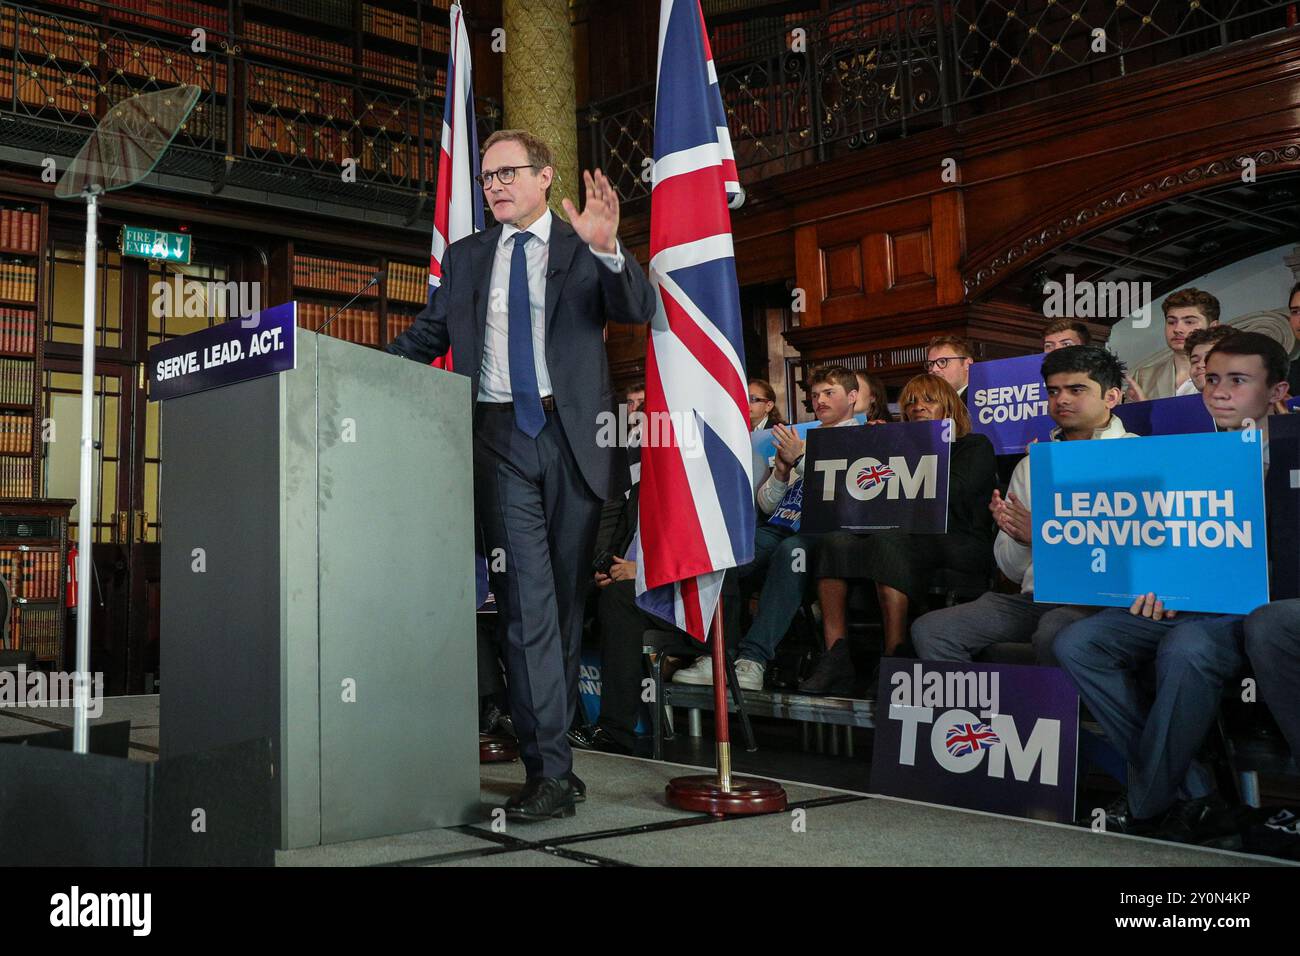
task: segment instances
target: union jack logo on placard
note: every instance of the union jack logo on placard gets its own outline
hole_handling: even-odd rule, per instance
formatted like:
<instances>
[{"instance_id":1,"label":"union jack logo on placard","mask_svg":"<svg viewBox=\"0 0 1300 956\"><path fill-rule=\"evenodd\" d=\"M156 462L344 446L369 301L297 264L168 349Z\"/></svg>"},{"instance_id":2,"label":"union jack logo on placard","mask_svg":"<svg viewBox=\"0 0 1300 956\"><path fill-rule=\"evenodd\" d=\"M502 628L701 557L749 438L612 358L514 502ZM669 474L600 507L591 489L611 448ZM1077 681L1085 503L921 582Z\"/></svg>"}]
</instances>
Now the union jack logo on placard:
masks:
<instances>
[{"instance_id":1,"label":"union jack logo on placard","mask_svg":"<svg viewBox=\"0 0 1300 956\"><path fill-rule=\"evenodd\" d=\"M987 750L1000 743L1000 740L987 724L957 723L946 732L946 746L951 755L957 757L968 755L977 750Z\"/></svg>"},{"instance_id":2,"label":"union jack logo on placard","mask_svg":"<svg viewBox=\"0 0 1300 956\"><path fill-rule=\"evenodd\" d=\"M889 466L881 465L864 467L858 473L855 479L857 486L862 489L873 487L895 477L895 473Z\"/></svg>"}]
</instances>

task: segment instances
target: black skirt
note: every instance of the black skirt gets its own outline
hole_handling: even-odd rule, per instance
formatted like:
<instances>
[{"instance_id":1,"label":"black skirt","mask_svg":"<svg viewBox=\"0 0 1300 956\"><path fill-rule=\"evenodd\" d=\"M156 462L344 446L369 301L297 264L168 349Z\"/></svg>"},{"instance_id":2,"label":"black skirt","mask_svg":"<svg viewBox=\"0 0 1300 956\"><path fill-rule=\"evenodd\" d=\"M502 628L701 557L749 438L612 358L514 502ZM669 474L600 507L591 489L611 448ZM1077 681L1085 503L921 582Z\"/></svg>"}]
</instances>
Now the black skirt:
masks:
<instances>
[{"instance_id":1,"label":"black skirt","mask_svg":"<svg viewBox=\"0 0 1300 956\"><path fill-rule=\"evenodd\" d=\"M993 565L992 545L987 539L954 532L943 534L918 534L895 530L864 534L836 532L818 536L816 576L820 578L865 579L897 589L914 602L924 598L935 570L944 569L977 574L990 572Z\"/></svg>"}]
</instances>

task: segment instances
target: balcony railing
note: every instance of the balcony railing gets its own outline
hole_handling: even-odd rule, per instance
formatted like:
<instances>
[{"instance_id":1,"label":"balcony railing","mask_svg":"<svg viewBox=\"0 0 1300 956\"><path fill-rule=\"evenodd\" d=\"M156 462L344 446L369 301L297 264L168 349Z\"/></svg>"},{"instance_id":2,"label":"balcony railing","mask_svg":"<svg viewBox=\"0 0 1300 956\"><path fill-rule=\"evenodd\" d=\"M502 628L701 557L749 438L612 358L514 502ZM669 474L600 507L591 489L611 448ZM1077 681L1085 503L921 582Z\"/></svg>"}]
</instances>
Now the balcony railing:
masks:
<instances>
[{"instance_id":1,"label":"balcony railing","mask_svg":"<svg viewBox=\"0 0 1300 956\"><path fill-rule=\"evenodd\" d=\"M715 64L738 165L753 178L761 178L950 123L1140 71L1294 24L1295 3L1282 0L874 0L847 4L823 16L786 16L782 30L734 44L735 25L724 36L714 31ZM648 159L653 156L653 85L590 105L579 117L589 133L590 161L610 175L624 200L633 201L649 195Z\"/></svg>"},{"instance_id":2,"label":"balcony railing","mask_svg":"<svg viewBox=\"0 0 1300 956\"><path fill-rule=\"evenodd\" d=\"M399 70L381 58L357 63L279 45L250 22L241 36L226 31L223 10L205 6L221 20L204 26L203 49L196 51L195 23L124 10L118 12L152 28L140 29L108 22L111 5L64 3L90 9L66 14L0 0L0 148L64 158L75 154L106 109L126 98L184 83L199 85L203 94L158 172L195 181L195 188L213 192L240 186L262 192L378 208L409 217L430 215L417 198L435 182L445 82L445 56L433 65L408 64ZM478 100L480 141L499 125L500 109L496 102Z\"/></svg>"}]
</instances>

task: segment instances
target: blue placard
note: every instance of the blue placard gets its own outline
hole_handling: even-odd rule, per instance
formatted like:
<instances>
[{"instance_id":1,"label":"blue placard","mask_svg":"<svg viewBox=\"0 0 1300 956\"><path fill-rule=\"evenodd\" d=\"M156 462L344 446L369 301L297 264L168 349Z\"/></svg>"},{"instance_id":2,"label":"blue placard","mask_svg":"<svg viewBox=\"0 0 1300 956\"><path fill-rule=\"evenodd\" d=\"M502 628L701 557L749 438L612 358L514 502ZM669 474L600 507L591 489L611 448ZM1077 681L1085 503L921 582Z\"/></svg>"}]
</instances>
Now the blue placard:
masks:
<instances>
[{"instance_id":1,"label":"blue placard","mask_svg":"<svg viewBox=\"0 0 1300 956\"><path fill-rule=\"evenodd\" d=\"M1270 597L1274 600L1300 598L1300 548L1295 543L1300 540L1300 414L1270 415L1268 422L1269 467L1265 479L1265 490L1271 557L1271 580Z\"/></svg>"},{"instance_id":2,"label":"blue placard","mask_svg":"<svg viewBox=\"0 0 1300 956\"><path fill-rule=\"evenodd\" d=\"M991 664L926 662L886 657L881 662L871 780L873 792L933 803L1058 822L1073 822L1078 742L1078 694L1066 674L1057 668Z\"/></svg>"},{"instance_id":3,"label":"blue placard","mask_svg":"<svg viewBox=\"0 0 1300 956\"><path fill-rule=\"evenodd\" d=\"M946 532L951 449L952 421L936 421L822 429L812 432L807 441L804 466L801 530L806 532L902 530L921 533Z\"/></svg>"},{"instance_id":4,"label":"blue placard","mask_svg":"<svg viewBox=\"0 0 1300 956\"><path fill-rule=\"evenodd\" d=\"M794 531L799 531L801 521L803 490L803 481L801 477L793 482L787 489L786 493L778 504L769 518L768 523L774 526L788 528Z\"/></svg>"},{"instance_id":5,"label":"blue placard","mask_svg":"<svg viewBox=\"0 0 1300 956\"><path fill-rule=\"evenodd\" d=\"M149 396L150 401L166 400L292 369L296 362L295 336L297 303L290 302L264 310L246 319L235 318L221 324L158 344L148 350Z\"/></svg>"},{"instance_id":6,"label":"blue placard","mask_svg":"<svg viewBox=\"0 0 1300 956\"><path fill-rule=\"evenodd\" d=\"M1168 609L1243 614L1268 601L1268 575L1260 434L1251 432L1162 436L1124 440L1039 443L1030 448L1033 536L1034 597L1036 601L1097 606L1129 607L1138 595L1154 591Z\"/></svg>"},{"instance_id":7,"label":"blue placard","mask_svg":"<svg viewBox=\"0 0 1300 956\"><path fill-rule=\"evenodd\" d=\"M972 421L972 430L988 437L993 444L996 454L1023 454L1032 441L1047 441L1054 423L1047 413L1047 391L1041 376L1043 353L1019 357L979 362L971 365L966 400Z\"/></svg>"},{"instance_id":8,"label":"blue placard","mask_svg":"<svg viewBox=\"0 0 1300 956\"><path fill-rule=\"evenodd\" d=\"M1115 407L1114 412L1124 424L1126 430L1140 436L1189 434L1215 431L1215 424L1199 393L1195 394L1125 404Z\"/></svg>"},{"instance_id":9,"label":"blue placard","mask_svg":"<svg viewBox=\"0 0 1300 956\"><path fill-rule=\"evenodd\" d=\"M601 654L599 650L583 650L580 660L579 693L586 725L596 725L600 714L603 684L601 670ZM651 734L653 717L649 703L641 699L637 708L638 717L634 733L638 736L645 736ZM638 684L637 691L639 698L641 689Z\"/></svg>"}]
</instances>

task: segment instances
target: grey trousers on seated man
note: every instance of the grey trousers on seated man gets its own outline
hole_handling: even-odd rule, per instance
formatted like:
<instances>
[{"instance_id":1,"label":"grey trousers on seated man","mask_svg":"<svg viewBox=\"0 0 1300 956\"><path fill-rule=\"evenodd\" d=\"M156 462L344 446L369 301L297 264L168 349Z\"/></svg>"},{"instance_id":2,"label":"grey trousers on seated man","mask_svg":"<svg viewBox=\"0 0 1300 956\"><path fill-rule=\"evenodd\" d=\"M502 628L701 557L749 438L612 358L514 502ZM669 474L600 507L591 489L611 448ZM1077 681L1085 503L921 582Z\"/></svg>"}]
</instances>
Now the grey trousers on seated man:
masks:
<instances>
[{"instance_id":1,"label":"grey trousers on seated man","mask_svg":"<svg viewBox=\"0 0 1300 956\"><path fill-rule=\"evenodd\" d=\"M912 623L911 639L919 657L924 660L967 662L991 645L1002 643L1032 643L1037 664L1059 666L1051 647L1057 634L1066 627L1097 612L1095 607L1034 602L1032 593L1007 594L987 592L974 601L927 613Z\"/></svg>"}]
</instances>

